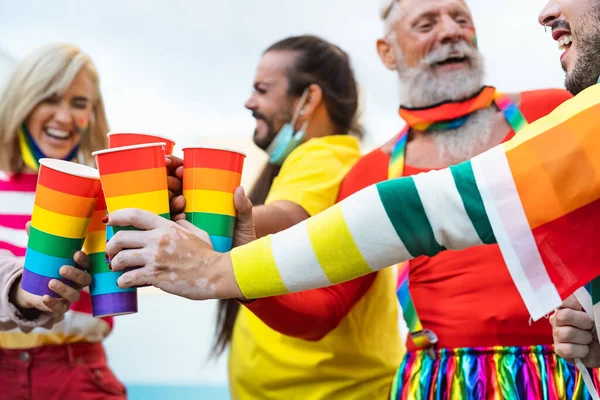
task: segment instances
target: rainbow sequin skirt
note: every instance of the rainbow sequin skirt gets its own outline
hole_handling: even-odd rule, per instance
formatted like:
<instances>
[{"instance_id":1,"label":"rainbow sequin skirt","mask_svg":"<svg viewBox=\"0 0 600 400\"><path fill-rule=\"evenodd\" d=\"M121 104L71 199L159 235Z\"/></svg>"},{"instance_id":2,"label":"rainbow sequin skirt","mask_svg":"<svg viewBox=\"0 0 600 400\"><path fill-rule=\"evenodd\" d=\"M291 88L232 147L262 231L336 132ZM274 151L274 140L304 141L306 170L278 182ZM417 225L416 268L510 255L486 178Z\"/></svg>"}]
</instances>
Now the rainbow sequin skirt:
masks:
<instances>
[{"instance_id":1,"label":"rainbow sequin skirt","mask_svg":"<svg viewBox=\"0 0 600 400\"><path fill-rule=\"evenodd\" d=\"M506 347L443 349L436 351L436 357L432 358L428 353L421 351L407 353L394 379L390 399L395 400L520 400L524 399L557 400L592 400L579 373L574 365L555 355L551 346L532 346L530 347ZM600 383L600 369L590 369L596 388Z\"/></svg>"}]
</instances>

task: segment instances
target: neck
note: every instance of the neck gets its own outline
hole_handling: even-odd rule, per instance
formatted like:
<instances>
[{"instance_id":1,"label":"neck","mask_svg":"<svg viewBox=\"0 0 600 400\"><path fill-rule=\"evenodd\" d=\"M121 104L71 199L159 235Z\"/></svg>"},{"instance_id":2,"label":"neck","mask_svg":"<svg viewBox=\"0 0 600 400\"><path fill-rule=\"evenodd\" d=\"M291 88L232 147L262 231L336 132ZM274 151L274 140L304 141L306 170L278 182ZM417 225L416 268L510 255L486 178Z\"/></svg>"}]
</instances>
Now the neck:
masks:
<instances>
[{"instance_id":1,"label":"neck","mask_svg":"<svg viewBox=\"0 0 600 400\"><path fill-rule=\"evenodd\" d=\"M475 112L464 125L458 128L441 132L423 132L411 129L406 155L406 164L417 168L441 168L456 164L471 158L502 142L511 129L501 112L492 106Z\"/></svg>"},{"instance_id":2,"label":"neck","mask_svg":"<svg viewBox=\"0 0 600 400\"><path fill-rule=\"evenodd\" d=\"M305 141L307 141L313 138L316 138L328 136L344 133L346 132L337 132L333 124L329 118L324 119L320 119L314 118L309 125L306 132Z\"/></svg>"}]
</instances>

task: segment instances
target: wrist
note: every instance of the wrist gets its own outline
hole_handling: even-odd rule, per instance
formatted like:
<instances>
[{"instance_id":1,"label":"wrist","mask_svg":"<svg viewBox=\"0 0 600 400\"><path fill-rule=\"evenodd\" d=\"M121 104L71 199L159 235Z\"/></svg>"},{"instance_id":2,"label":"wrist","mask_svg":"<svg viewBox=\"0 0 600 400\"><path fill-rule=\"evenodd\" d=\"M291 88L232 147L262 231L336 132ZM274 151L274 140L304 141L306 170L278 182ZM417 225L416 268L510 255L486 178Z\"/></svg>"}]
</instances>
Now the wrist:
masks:
<instances>
[{"instance_id":1,"label":"wrist","mask_svg":"<svg viewBox=\"0 0 600 400\"><path fill-rule=\"evenodd\" d=\"M20 285L21 280L19 277L13 284L9 293L9 302L14 305L23 316L28 319L34 319L38 317L40 313L27 299L27 293L22 289Z\"/></svg>"},{"instance_id":2,"label":"wrist","mask_svg":"<svg viewBox=\"0 0 600 400\"><path fill-rule=\"evenodd\" d=\"M216 298L230 298L246 300L240 290L236 280L233 268L233 264L231 259L230 252L226 253L216 253L215 257L216 257L214 265L217 267L213 269L214 278L213 282L216 282Z\"/></svg>"}]
</instances>

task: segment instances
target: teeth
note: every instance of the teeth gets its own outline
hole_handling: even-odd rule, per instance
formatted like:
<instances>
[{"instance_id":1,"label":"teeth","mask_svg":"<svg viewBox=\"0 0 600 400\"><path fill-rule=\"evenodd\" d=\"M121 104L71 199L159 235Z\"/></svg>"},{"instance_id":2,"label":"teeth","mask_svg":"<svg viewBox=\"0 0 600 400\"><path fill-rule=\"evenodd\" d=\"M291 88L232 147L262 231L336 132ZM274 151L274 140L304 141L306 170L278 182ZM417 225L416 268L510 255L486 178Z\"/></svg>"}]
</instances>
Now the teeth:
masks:
<instances>
[{"instance_id":1,"label":"teeth","mask_svg":"<svg viewBox=\"0 0 600 400\"><path fill-rule=\"evenodd\" d=\"M58 138L65 139L69 137L70 135L71 134L67 131L60 130L49 128L47 128L46 131L50 136L53 136Z\"/></svg>"},{"instance_id":2,"label":"teeth","mask_svg":"<svg viewBox=\"0 0 600 400\"><path fill-rule=\"evenodd\" d=\"M572 36L570 35L564 35L560 37L558 41L558 45L560 50L564 50L568 48L572 43Z\"/></svg>"}]
</instances>

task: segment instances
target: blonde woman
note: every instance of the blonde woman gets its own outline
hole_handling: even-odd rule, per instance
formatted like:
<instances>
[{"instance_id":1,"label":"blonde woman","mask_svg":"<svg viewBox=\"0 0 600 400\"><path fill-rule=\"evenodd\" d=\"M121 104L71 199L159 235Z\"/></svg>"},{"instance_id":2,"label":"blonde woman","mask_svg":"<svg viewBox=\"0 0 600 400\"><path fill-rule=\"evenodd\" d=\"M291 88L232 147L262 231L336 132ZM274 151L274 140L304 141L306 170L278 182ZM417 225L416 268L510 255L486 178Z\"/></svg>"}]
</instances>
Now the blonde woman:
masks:
<instances>
[{"instance_id":1,"label":"blonde woman","mask_svg":"<svg viewBox=\"0 0 600 400\"><path fill-rule=\"evenodd\" d=\"M40 158L47 157L93 165L92 151L106 147L105 133L109 131L99 87L98 74L90 58L74 45L56 44L42 47L23 59L16 67L0 99L0 331L0 399L62 400L125 399L125 389L108 368L101 341L111 332L112 318L96 319L92 317L89 293L80 289L91 282L88 272L72 267L63 267L60 274L76 283L73 289L57 280L49 281L49 287L63 298L58 300L27 295L19 286L27 238L25 227L31 216ZM86 264L85 254L78 252L74 259L81 267Z\"/></svg>"}]
</instances>

